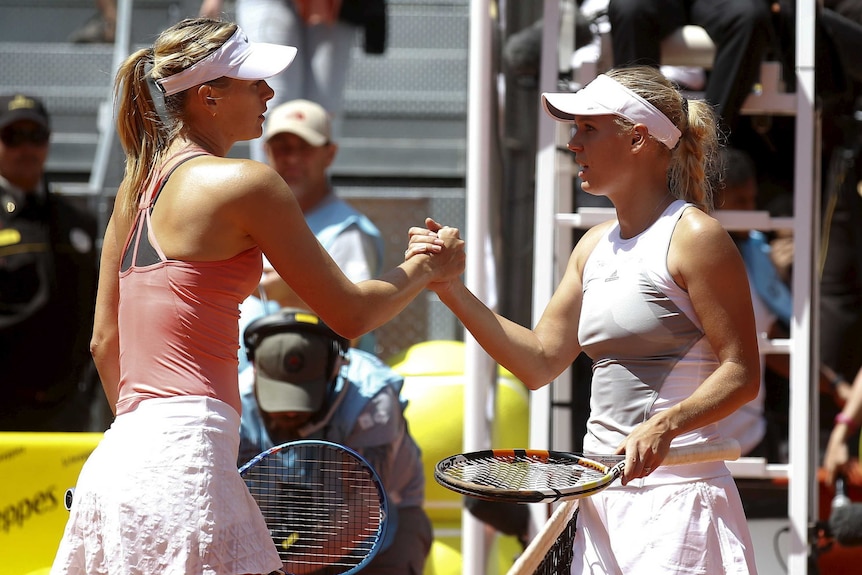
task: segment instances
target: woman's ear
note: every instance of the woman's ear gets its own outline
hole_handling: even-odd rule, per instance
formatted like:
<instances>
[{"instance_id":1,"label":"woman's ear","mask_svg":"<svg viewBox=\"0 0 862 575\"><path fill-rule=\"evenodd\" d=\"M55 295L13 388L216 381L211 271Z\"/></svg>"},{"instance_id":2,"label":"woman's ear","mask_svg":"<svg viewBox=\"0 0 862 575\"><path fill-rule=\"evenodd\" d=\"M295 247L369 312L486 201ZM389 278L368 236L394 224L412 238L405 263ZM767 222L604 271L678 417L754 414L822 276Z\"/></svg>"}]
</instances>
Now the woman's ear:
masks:
<instances>
[{"instance_id":1,"label":"woman's ear","mask_svg":"<svg viewBox=\"0 0 862 575\"><path fill-rule=\"evenodd\" d=\"M198 89L196 93L197 99L209 113L212 117L216 115L216 103L217 99L213 94L213 90L212 86L203 83Z\"/></svg>"},{"instance_id":2,"label":"woman's ear","mask_svg":"<svg viewBox=\"0 0 862 575\"><path fill-rule=\"evenodd\" d=\"M635 124L632 131L631 136L631 146L634 148L640 147L647 141L649 133L647 127L642 124Z\"/></svg>"}]
</instances>

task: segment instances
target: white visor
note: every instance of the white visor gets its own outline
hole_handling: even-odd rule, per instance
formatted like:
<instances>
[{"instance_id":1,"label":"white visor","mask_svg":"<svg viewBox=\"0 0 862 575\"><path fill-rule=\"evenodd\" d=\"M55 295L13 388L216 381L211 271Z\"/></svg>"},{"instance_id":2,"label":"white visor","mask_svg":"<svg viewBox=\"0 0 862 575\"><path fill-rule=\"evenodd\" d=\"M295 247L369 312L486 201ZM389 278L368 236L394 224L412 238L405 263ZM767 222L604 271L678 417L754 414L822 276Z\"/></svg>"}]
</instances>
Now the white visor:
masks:
<instances>
[{"instance_id":1,"label":"white visor","mask_svg":"<svg viewBox=\"0 0 862 575\"><path fill-rule=\"evenodd\" d=\"M297 47L265 43L252 43L238 27L236 31L220 48L181 72L155 81L165 96L172 95L201 84L223 77L247 80L262 80L273 76L284 70L296 57Z\"/></svg>"},{"instance_id":2,"label":"white visor","mask_svg":"<svg viewBox=\"0 0 862 575\"><path fill-rule=\"evenodd\" d=\"M680 131L667 116L646 100L607 75L601 74L579 91L571 93L542 93L543 106L549 115L562 122L573 122L575 116L604 115L616 115L646 126L650 134L670 149L675 147L681 135Z\"/></svg>"}]
</instances>

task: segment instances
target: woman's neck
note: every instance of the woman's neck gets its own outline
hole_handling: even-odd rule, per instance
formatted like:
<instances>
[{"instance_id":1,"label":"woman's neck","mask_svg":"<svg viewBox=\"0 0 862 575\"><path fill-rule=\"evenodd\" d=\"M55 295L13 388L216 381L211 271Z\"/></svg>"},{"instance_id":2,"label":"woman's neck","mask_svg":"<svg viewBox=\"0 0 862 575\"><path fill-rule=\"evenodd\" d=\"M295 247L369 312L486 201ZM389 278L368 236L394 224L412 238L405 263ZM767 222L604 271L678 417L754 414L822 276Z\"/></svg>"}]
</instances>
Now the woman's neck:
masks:
<instances>
[{"instance_id":1,"label":"woman's neck","mask_svg":"<svg viewBox=\"0 0 862 575\"><path fill-rule=\"evenodd\" d=\"M675 199L668 189L663 192L650 194L648 198L641 199L621 208L617 206L616 210L622 238L626 239L634 237L642 233L652 225Z\"/></svg>"}]
</instances>

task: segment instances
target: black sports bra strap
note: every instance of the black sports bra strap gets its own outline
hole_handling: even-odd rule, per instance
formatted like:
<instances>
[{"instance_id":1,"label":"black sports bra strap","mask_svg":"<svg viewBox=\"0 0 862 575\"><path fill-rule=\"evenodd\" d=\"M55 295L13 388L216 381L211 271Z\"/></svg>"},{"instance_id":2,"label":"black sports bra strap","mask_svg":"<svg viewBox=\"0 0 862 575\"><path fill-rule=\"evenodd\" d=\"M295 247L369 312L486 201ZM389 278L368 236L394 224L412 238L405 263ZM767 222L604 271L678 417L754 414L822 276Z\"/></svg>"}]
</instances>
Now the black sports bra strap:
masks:
<instances>
[{"instance_id":1,"label":"black sports bra strap","mask_svg":"<svg viewBox=\"0 0 862 575\"><path fill-rule=\"evenodd\" d=\"M149 240L149 217L159 196L164 188L169 178L178 167L190 159L207 154L203 152L189 154L181 158L171 167L163 178L146 211L140 209L134 225L134 232L121 261L121 271L125 271L134 266L143 267L157 263L161 260L158 252Z\"/></svg>"},{"instance_id":2,"label":"black sports bra strap","mask_svg":"<svg viewBox=\"0 0 862 575\"><path fill-rule=\"evenodd\" d=\"M198 153L194 153L182 158L172 166L162 179L160 184L149 205L150 213L152 211L156 202L174 171L186 162L199 156L208 155L208 153L200 152Z\"/></svg>"}]
</instances>

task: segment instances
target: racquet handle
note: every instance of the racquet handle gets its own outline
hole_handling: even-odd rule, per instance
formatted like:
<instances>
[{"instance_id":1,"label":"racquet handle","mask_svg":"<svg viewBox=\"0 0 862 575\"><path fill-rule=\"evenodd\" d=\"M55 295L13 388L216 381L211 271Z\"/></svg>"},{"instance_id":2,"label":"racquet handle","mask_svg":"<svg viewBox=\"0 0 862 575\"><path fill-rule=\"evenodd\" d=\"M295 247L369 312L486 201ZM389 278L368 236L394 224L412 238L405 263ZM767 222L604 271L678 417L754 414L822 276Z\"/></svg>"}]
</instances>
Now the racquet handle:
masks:
<instances>
[{"instance_id":1,"label":"racquet handle","mask_svg":"<svg viewBox=\"0 0 862 575\"><path fill-rule=\"evenodd\" d=\"M563 501L556 509L552 515L539 532L530 542L524 552L520 554L505 575L533 575L537 573L543 573L548 571L537 572L538 568L545 559L549 551L558 539L578 507L578 500ZM566 543L571 549L572 541ZM551 562L552 567L557 566Z\"/></svg>"},{"instance_id":2,"label":"racquet handle","mask_svg":"<svg viewBox=\"0 0 862 575\"><path fill-rule=\"evenodd\" d=\"M702 462L715 461L726 461L735 460L739 458L741 454L741 448L737 440L732 438L726 438L695 445L671 448L661 465L679 465Z\"/></svg>"}]
</instances>

